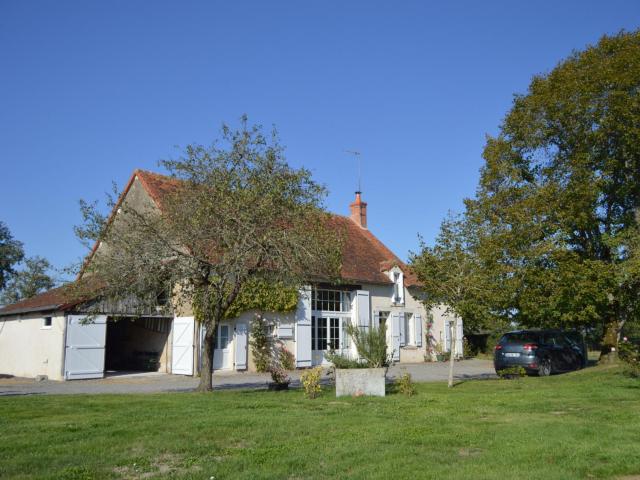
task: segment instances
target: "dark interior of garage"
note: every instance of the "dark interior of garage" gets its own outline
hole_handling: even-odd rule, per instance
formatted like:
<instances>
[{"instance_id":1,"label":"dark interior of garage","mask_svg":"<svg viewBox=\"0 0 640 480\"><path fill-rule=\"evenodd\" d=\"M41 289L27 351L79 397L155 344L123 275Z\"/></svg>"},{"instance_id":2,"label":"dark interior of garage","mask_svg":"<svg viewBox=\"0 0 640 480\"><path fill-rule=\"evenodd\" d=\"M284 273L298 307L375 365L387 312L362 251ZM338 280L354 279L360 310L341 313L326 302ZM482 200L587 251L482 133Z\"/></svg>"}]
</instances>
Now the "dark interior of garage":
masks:
<instances>
[{"instance_id":1,"label":"dark interior of garage","mask_svg":"<svg viewBox=\"0 0 640 480\"><path fill-rule=\"evenodd\" d=\"M171 324L171 319L163 318L123 318L121 319L111 319L107 322L105 364L105 370L110 371L166 371L166 351Z\"/></svg>"}]
</instances>

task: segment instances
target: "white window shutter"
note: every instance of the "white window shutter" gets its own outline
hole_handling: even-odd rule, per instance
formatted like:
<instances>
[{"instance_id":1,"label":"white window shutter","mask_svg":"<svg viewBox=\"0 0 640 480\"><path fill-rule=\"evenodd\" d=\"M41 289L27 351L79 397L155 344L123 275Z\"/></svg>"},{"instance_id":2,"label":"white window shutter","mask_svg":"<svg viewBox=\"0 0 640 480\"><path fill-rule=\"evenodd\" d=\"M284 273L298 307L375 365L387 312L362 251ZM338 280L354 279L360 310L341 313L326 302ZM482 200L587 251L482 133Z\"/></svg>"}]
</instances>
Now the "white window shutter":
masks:
<instances>
[{"instance_id":1,"label":"white window shutter","mask_svg":"<svg viewBox=\"0 0 640 480\"><path fill-rule=\"evenodd\" d=\"M356 301L357 315L358 327L361 327L365 329L368 329L370 325L370 298L369 291L362 290L358 290L356 293Z\"/></svg>"},{"instance_id":2,"label":"white window shutter","mask_svg":"<svg viewBox=\"0 0 640 480\"><path fill-rule=\"evenodd\" d=\"M246 323L237 323L235 330L235 370L247 370L247 345L248 327Z\"/></svg>"},{"instance_id":3,"label":"white window shutter","mask_svg":"<svg viewBox=\"0 0 640 480\"><path fill-rule=\"evenodd\" d=\"M392 339L391 346L393 349L393 361L400 361L400 317L398 312L391 312L391 333Z\"/></svg>"},{"instance_id":4,"label":"white window shutter","mask_svg":"<svg viewBox=\"0 0 640 480\"><path fill-rule=\"evenodd\" d=\"M312 354L311 313L311 287L303 287L300 291L296 315L296 367L312 367Z\"/></svg>"},{"instance_id":5,"label":"white window shutter","mask_svg":"<svg viewBox=\"0 0 640 480\"><path fill-rule=\"evenodd\" d=\"M398 312L400 328L400 334L399 336L400 346L405 346L406 342L406 334L405 329L404 312Z\"/></svg>"},{"instance_id":6,"label":"white window shutter","mask_svg":"<svg viewBox=\"0 0 640 480\"><path fill-rule=\"evenodd\" d=\"M289 339L293 338L294 324L290 322L286 322L278 321L277 334L278 338L285 339Z\"/></svg>"},{"instance_id":7,"label":"white window shutter","mask_svg":"<svg viewBox=\"0 0 640 480\"><path fill-rule=\"evenodd\" d=\"M379 329L380 327L380 312L376 310L376 311L373 312L373 326L375 329Z\"/></svg>"},{"instance_id":8,"label":"white window shutter","mask_svg":"<svg viewBox=\"0 0 640 480\"><path fill-rule=\"evenodd\" d=\"M414 313L415 335L415 344L418 348L422 346L422 338L423 334L422 329L422 318L420 314L416 313L415 315Z\"/></svg>"}]
</instances>

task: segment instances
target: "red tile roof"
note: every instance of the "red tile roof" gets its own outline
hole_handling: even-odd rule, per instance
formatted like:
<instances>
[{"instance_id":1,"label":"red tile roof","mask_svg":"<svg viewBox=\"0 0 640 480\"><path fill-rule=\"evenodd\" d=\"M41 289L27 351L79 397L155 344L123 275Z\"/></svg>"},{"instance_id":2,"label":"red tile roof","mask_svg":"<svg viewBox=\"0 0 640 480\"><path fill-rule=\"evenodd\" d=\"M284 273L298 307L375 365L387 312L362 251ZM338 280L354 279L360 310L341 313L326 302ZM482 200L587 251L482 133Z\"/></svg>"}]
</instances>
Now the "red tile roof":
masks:
<instances>
[{"instance_id":1,"label":"red tile roof","mask_svg":"<svg viewBox=\"0 0 640 480\"><path fill-rule=\"evenodd\" d=\"M416 277L409 271L408 267L367 229L361 227L348 217L333 214L331 224L345 234L345 239L342 254L342 267L341 276L345 280L367 283L375 283L388 284L392 283L388 276L382 273L396 265L405 273L405 284L410 287L418 284ZM176 179L155 173L142 170L138 170L134 173L157 205L161 207L163 196L172 191L178 185Z\"/></svg>"},{"instance_id":2,"label":"red tile roof","mask_svg":"<svg viewBox=\"0 0 640 480\"><path fill-rule=\"evenodd\" d=\"M389 277L384 273L397 265L405 273L405 285L409 287L418 285L418 281L405 264L367 229L361 227L348 217L337 215L331 215L331 225L344 234L341 275L343 280L358 283L391 284ZM0 309L0 316L30 311L65 310L76 306L80 301L74 301L64 287L59 287ZM173 178L151 172L140 170L136 170L129 181L119 201L114 210L116 210L137 177L156 205L161 209L163 197L172 191L177 186L179 181ZM95 251L95 246L87 261Z\"/></svg>"},{"instance_id":3,"label":"red tile roof","mask_svg":"<svg viewBox=\"0 0 640 480\"><path fill-rule=\"evenodd\" d=\"M0 316L17 314L26 312L47 311L57 311L70 309L82 302L83 300L79 299L76 294L69 289L67 284L50 290L23 300L0 309Z\"/></svg>"}]
</instances>

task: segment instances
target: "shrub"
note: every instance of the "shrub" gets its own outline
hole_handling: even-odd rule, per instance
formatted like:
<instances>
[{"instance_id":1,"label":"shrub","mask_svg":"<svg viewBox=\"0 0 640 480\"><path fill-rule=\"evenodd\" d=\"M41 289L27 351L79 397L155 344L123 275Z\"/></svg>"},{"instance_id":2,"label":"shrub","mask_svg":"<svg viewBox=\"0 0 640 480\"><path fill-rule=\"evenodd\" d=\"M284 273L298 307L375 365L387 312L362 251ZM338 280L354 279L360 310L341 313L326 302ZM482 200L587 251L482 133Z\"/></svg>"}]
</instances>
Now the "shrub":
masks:
<instances>
[{"instance_id":1,"label":"shrub","mask_svg":"<svg viewBox=\"0 0 640 480\"><path fill-rule=\"evenodd\" d=\"M269 367L269 372L274 383L279 384L286 384L290 383L290 379L286 371L282 367L280 364L274 363Z\"/></svg>"},{"instance_id":2,"label":"shrub","mask_svg":"<svg viewBox=\"0 0 640 480\"><path fill-rule=\"evenodd\" d=\"M305 396L310 399L316 398L321 392L321 388L320 383L322 372L322 367L317 367L315 368L304 371L301 376L301 380L304 390Z\"/></svg>"},{"instance_id":3,"label":"shrub","mask_svg":"<svg viewBox=\"0 0 640 480\"><path fill-rule=\"evenodd\" d=\"M372 327L365 329L348 324L347 331L349 335L353 340L359 355L364 361L367 367L374 368L387 367L391 362L392 355L388 355L386 339L386 329Z\"/></svg>"},{"instance_id":4,"label":"shrub","mask_svg":"<svg viewBox=\"0 0 640 480\"><path fill-rule=\"evenodd\" d=\"M498 371L497 373L500 379L510 379L521 378L526 376L526 370L521 366L513 366Z\"/></svg>"},{"instance_id":5,"label":"shrub","mask_svg":"<svg viewBox=\"0 0 640 480\"><path fill-rule=\"evenodd\" d=\"M633 378L640 378L640 348L625 339L619 343L619 358L623 364L624 368L623 372L626 375Z\"/></svg>"},{"instance_id":6,"label":"shrub","mask_svg":"<svg viewBox=\"0 0 640 480\"><path fill-rule=\"evenodd\" d=\"M295 370L295 358L292 352L287 349L287 348L283 346L278 349L278 355L279 361L282 366L285 370Z\"/></svg>"},{"instance_id":7,"label":"shrub","mask_svg":"<svg viewBox=\"0 0 640 480\"><path fill-rule=\"evenodd\" d=\"M398 392L407 396L411 396L416 393L415 386L413 383L411 375L407 372L404 372L395 382L395 386Z\"/></svg>"},{"instance_id":8,"label":"shrub","mask_svg":"<svg viewBox=\"0 0 640 480\"><path fill-rule=\"evenodd\" d=\"M367 368L369 367L367 363L359 361L360 360L350 358L337 353L334 350L329 352L325 353L325 358L332 363L335 368L344 369L363 368Z\"/></svg>"}]
</instances>

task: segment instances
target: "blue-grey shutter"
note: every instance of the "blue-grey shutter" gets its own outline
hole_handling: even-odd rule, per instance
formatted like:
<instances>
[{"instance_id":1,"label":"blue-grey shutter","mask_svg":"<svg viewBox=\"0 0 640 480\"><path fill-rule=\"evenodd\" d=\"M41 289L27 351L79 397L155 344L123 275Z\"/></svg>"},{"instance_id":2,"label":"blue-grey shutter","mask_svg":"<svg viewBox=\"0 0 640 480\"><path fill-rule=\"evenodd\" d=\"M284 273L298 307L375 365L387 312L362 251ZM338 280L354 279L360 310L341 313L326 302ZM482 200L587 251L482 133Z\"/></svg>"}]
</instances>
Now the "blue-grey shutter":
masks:
<instances>
[{"instance_id":1,"label":"blue-grey shutter","mask_svg":"<svg viewBox=\"0 0 640 480\"><path fill-rule=\"evenodd\" d=\"M246 323L237 323L235 329L235 370L247 370L247 345L248 327Z\"/></svg>"},{"instance_id":2,"label":"blue-grey shutter","mask_svg":"<svg viewBox=\"0 0 640 480\"><path fill-rule=\"evenodd\" d=\"M405 320L404 312L398 312L399 317L400 329L400 333L399 338L400 342L400 346L405 346L406 344Z\"/></svg>"},{"instance_id":3,"label":"blue-grey shutter","mask_svg":"<svg viewBox=\"0 0 640 480\"><path fill-rule=\"evenodd\" d=\"M415 340L417 348L422 346L422 339L423 335L422 326L422 319L421 315L416 313L415 315L414 313L415 335Z\"/></svg>"},{"instance_id":4,"label":"blue-grey shutter","mask_svg":"<svg viewBox=\"0 0 640 480\"><path fill-rule=\"evenodd\" d=\"M375 329L379 329L380 327L380 312L376 310L376 311L373 312L373 326Z\"/></svg>"},{"instance_id":5,"label":"blue-grey shutter","mask_svg":"<svg viewBox=\"0 0 640 480\"><path fill-rule=\"evenodd\" d=\"M445 342L444 349L442 349L446 352L450 352L451 350L451 342L452 326L450 321L449 320L445 320L444 324L445 330Z\"/></svg>"},{"instance_id":6,"label":"blue-grey shutter","mask_svg":"<svg viewBox=\"0 0 640 480\"><path fill-rule=\"evenodd\" d=\"M391 345L393 349L393 361L400 361L400 316L398 312L391 312L391 332L392 340Z\"/></svg>"},{"instance_id":7,"label":"blue-grey shutter","mask_svg":"<svg viewBox=\"0 0 640 480\"><path fill-rule=\"evenodd\" d=\"M356 306L357 312L358 326L364 329L368 329L370 325L370 298L369 291L362 290L358 290L356 293Z\"/></svg>"},{"instance_id":8,"label":"blue-grey shutter","mask_svg":"<svg viewBox=\"0 0 640 480\"><path fill-rule=\"evenodd\" d=\"M463 355L463 322L461 318L458 318L456 322L456 355L461 356Z\"/></svg>"},{"instance_id":9,"label":"blue-grey shutter","mask_svg":"<svg viewBox=\"0 0 640 480\"><path fill-rule=\"evenodd\" d=\"M296 322L296 367L312 367L312 354L311 315L311 287L303 287L300 291L297 309L295 318Z\"/></svg>"}]
</instances>

